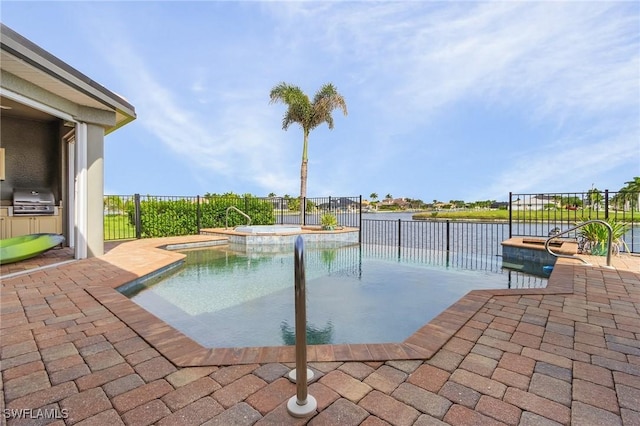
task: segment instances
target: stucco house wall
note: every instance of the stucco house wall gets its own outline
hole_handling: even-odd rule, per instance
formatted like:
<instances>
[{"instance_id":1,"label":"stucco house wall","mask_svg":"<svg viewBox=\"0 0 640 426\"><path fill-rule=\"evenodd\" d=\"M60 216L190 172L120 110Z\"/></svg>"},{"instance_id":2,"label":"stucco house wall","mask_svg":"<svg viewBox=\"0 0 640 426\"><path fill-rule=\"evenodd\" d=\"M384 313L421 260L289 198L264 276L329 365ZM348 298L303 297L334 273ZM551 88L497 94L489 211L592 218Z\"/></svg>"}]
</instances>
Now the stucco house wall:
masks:
<instances>
[{"instance_id":1,"label":"stucco house wall","mask_svg":"<svg viewBox=\"0 0 640 426\"><path fill-rule=\"evenodd\" d=\"M5 178L0 189L0 205L11 205L13 190L17 188L47 189L53 192L56 202L65 213L63 231L69 246L74 247L76 259L103 255L104 240L103 227L104 148L105 136L136 119L135 108L125 100L1 23L0 25L0 146L5 152Z\"/></svg>"}]
</instances>

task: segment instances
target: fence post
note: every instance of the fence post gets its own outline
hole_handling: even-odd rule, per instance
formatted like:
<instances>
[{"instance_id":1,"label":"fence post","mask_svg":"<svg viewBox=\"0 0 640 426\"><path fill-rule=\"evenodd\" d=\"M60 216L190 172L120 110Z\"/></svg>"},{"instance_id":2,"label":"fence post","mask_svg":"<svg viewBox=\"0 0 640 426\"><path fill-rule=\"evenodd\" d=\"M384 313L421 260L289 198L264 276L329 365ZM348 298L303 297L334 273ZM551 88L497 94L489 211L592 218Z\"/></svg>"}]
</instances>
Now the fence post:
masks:
<instances>
[{"instance_id":1,"label":"fence post","mask_svg":"<svg viewBox=\"0 0 640 426\"><path fill-rule=\"evenodd\" d=\"M360 195L359 198L359 230L358 241L360 245L362 242L362 195Z\"/></svg>"},{"instance_id":2,"label":"fence post","mask_svg":"<svg viewBox=\"0 0 640 426\"><path fill-rule=\"evenodd\" d=\"M449 253L450 249L450 220L446 220L446 252Z\"/></svg>"},{"instance_id":3,"label":"fence post","mask_svg":"<svg viewBox=\"0 0 640 426\"><path fill-rule=\"evenodd\" d=\"M302 221L301 225L304 226L306 225L306 197L303 197L301 200L300 210L301 210Z\"/></svg>"},{"instance_id":4,"label":"fence post","mask_svg":"<svg viewBox=\"0 0 640 426\"><path fill-rule=\"evenodd\" d=\"M401 225L402 227L401 219L398 219L398 257L400 260L401 256Z\"/></svg>"},{"instance_id":5,"label":"fence post","mask_svg":"<svg viewBox=\"0 0 640 426\"><path fill-rule=\"evenodd\" d=\"M609 217L609 193L608 189L605 189L605 211L605 219L608 219Z\"/></svg>"},{"instance_id":6,"label":"fence post","mask_svg":"<svg viewBox=\"0 0 640 426\"><path fill-rule=\"evenodd\" d=\"M140 194L134 194L134 198L135 218L135 227L136 239L140 239L141 237L141 211L140 198Z\"/></svg>"},{"instance_id":7,"label":"fence post","mask_svg":"<svg viewBox=\"0 0 640 426\"><path fill-rule=\"evenodd\" d=\"M509 211L509 227L508 225L509 233L509 239L512 238L512 192L509 192L509 201L508 205Z\"/></svg>"},{"instance_id":8,"label":"fence post","mask_svg":"<svg viewBox=\"0 0 640 426\"><path fill-rule=\"evenodd\" d=\"M198 236L200 234L201 226L201 218L200 201L200 197L201 196L197 195L196 218L197 232Z\"/></svg>"}]
</instances>

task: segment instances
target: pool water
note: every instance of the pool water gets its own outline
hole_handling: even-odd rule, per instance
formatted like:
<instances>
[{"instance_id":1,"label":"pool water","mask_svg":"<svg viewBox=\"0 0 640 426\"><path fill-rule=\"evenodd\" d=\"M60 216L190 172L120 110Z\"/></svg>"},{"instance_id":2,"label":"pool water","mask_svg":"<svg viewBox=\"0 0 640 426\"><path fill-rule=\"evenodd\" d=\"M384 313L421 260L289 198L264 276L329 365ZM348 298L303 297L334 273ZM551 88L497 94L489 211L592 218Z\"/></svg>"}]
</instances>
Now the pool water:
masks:
<instances>
[{"instance_id":1,"label":"pool water","mask_svg":"<svg viewBox=\"0 0 640 426\"><path fill-rule=\"evenodd\" d=\"M468 271L401 261L391 258L368 257L359 245L332 249L307 249L304 254L307 296L307 339L309 344L374 343L401 342L472 289L508 288L508 274L484 271ZM233 347L294 345L294 253L249 254L222 248L188 251L185 265L176 272L155 282L147 282L122 292L139 305L206 347ZM536 286L546 286L546 279L536 279Z\"/></svg>"}]
</instances>

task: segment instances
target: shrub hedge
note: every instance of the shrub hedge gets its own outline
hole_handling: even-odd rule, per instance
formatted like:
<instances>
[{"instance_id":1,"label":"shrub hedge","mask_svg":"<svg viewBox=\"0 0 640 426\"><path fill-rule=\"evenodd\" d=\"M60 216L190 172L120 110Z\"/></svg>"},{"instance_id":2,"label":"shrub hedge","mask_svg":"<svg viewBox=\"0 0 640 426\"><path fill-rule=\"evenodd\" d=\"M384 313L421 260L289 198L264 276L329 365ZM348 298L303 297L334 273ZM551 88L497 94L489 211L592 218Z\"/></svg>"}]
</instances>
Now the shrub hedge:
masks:
<instances>
[{"instance_id":1,"label":"shrub hedge","mask_svg":"<svg viewBox=\"0 0 640 426\"><path fill-rule=\"evenodd\" d=\"M159 198L150 197L140 201L140 215L141 233L143 238L188 235L198 234L198 211L200 218L200 228L207 228L224 227L228 208L234 206L248 215L251 219L251 224L275 224L275 219L273 206L270 202L253 197L212 197L200 198L200 204L194 199L167 200ZM246 218L234 210L230 210L228 217L228 226L232 227L246 223ZM131 204L126 207L130 223L135 226L135 206Z\"/></svg>"}]
</instances>

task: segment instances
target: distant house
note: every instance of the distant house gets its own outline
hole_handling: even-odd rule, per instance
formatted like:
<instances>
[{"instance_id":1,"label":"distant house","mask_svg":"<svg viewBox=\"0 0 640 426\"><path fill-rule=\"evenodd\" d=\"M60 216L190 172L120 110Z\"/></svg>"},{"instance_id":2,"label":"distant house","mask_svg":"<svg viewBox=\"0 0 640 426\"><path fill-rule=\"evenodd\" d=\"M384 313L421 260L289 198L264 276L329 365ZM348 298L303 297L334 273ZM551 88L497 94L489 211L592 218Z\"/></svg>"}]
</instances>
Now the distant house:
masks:
<instances>
[{"instance_id":1,"label":"distant house","mask_svg":"<svg viewBox=\"0 0 640 426\"><path fill-rule=\"evenodd\" d=\"M359 203L343 196L338 198L331 198L328 203L323 203L316 205L320 210L333 211L340 211L355 210L359 209L360 205Z\"/></svg>"},{"instance_id":2,"label":"distant house","mask_svg":"<svg viewBox=\"0 0 640 426\"><path fill-rule=\"evenodd\" d=\"M490 209L508 209L509 205L509 203L507 202L495 202L490 205Z\"/></svg>"},{"instance_id":3,"label":"distant house","mask_svg":"<svg viewBox=\"0 0 640 426\"><path fill-rule=\"evenodd\" d=\"M385 198L382 202L381 204L387 206L398 206L405 209L408 204L408 203L405 198L394 198L396 199L389 198Z\"/></svg>"},{"instance_id":4,"label":"distant house","mask_svg":"<svg viewBox=\"0 0 640 426\"><path fill-rule=\"evenodd\" d=\"M553 196L548 196L540 194L541 195L532 195L534 196L527 195L512 201L512 210L542 210L550 206L559 207L559 202L557 198Z\"/></svg>"},{"instance_id":5,"label":"distant house","mask_svg":"<svg viewBox=\"0 0 640 426\"><path fill-rule=\"evenodd\" d=\"M266 200L272 204L274 209L279 210L287 210L289 209L288 204L289 200L285 198L277 197L270 197Z\"/></svg>"}]
</instances>

